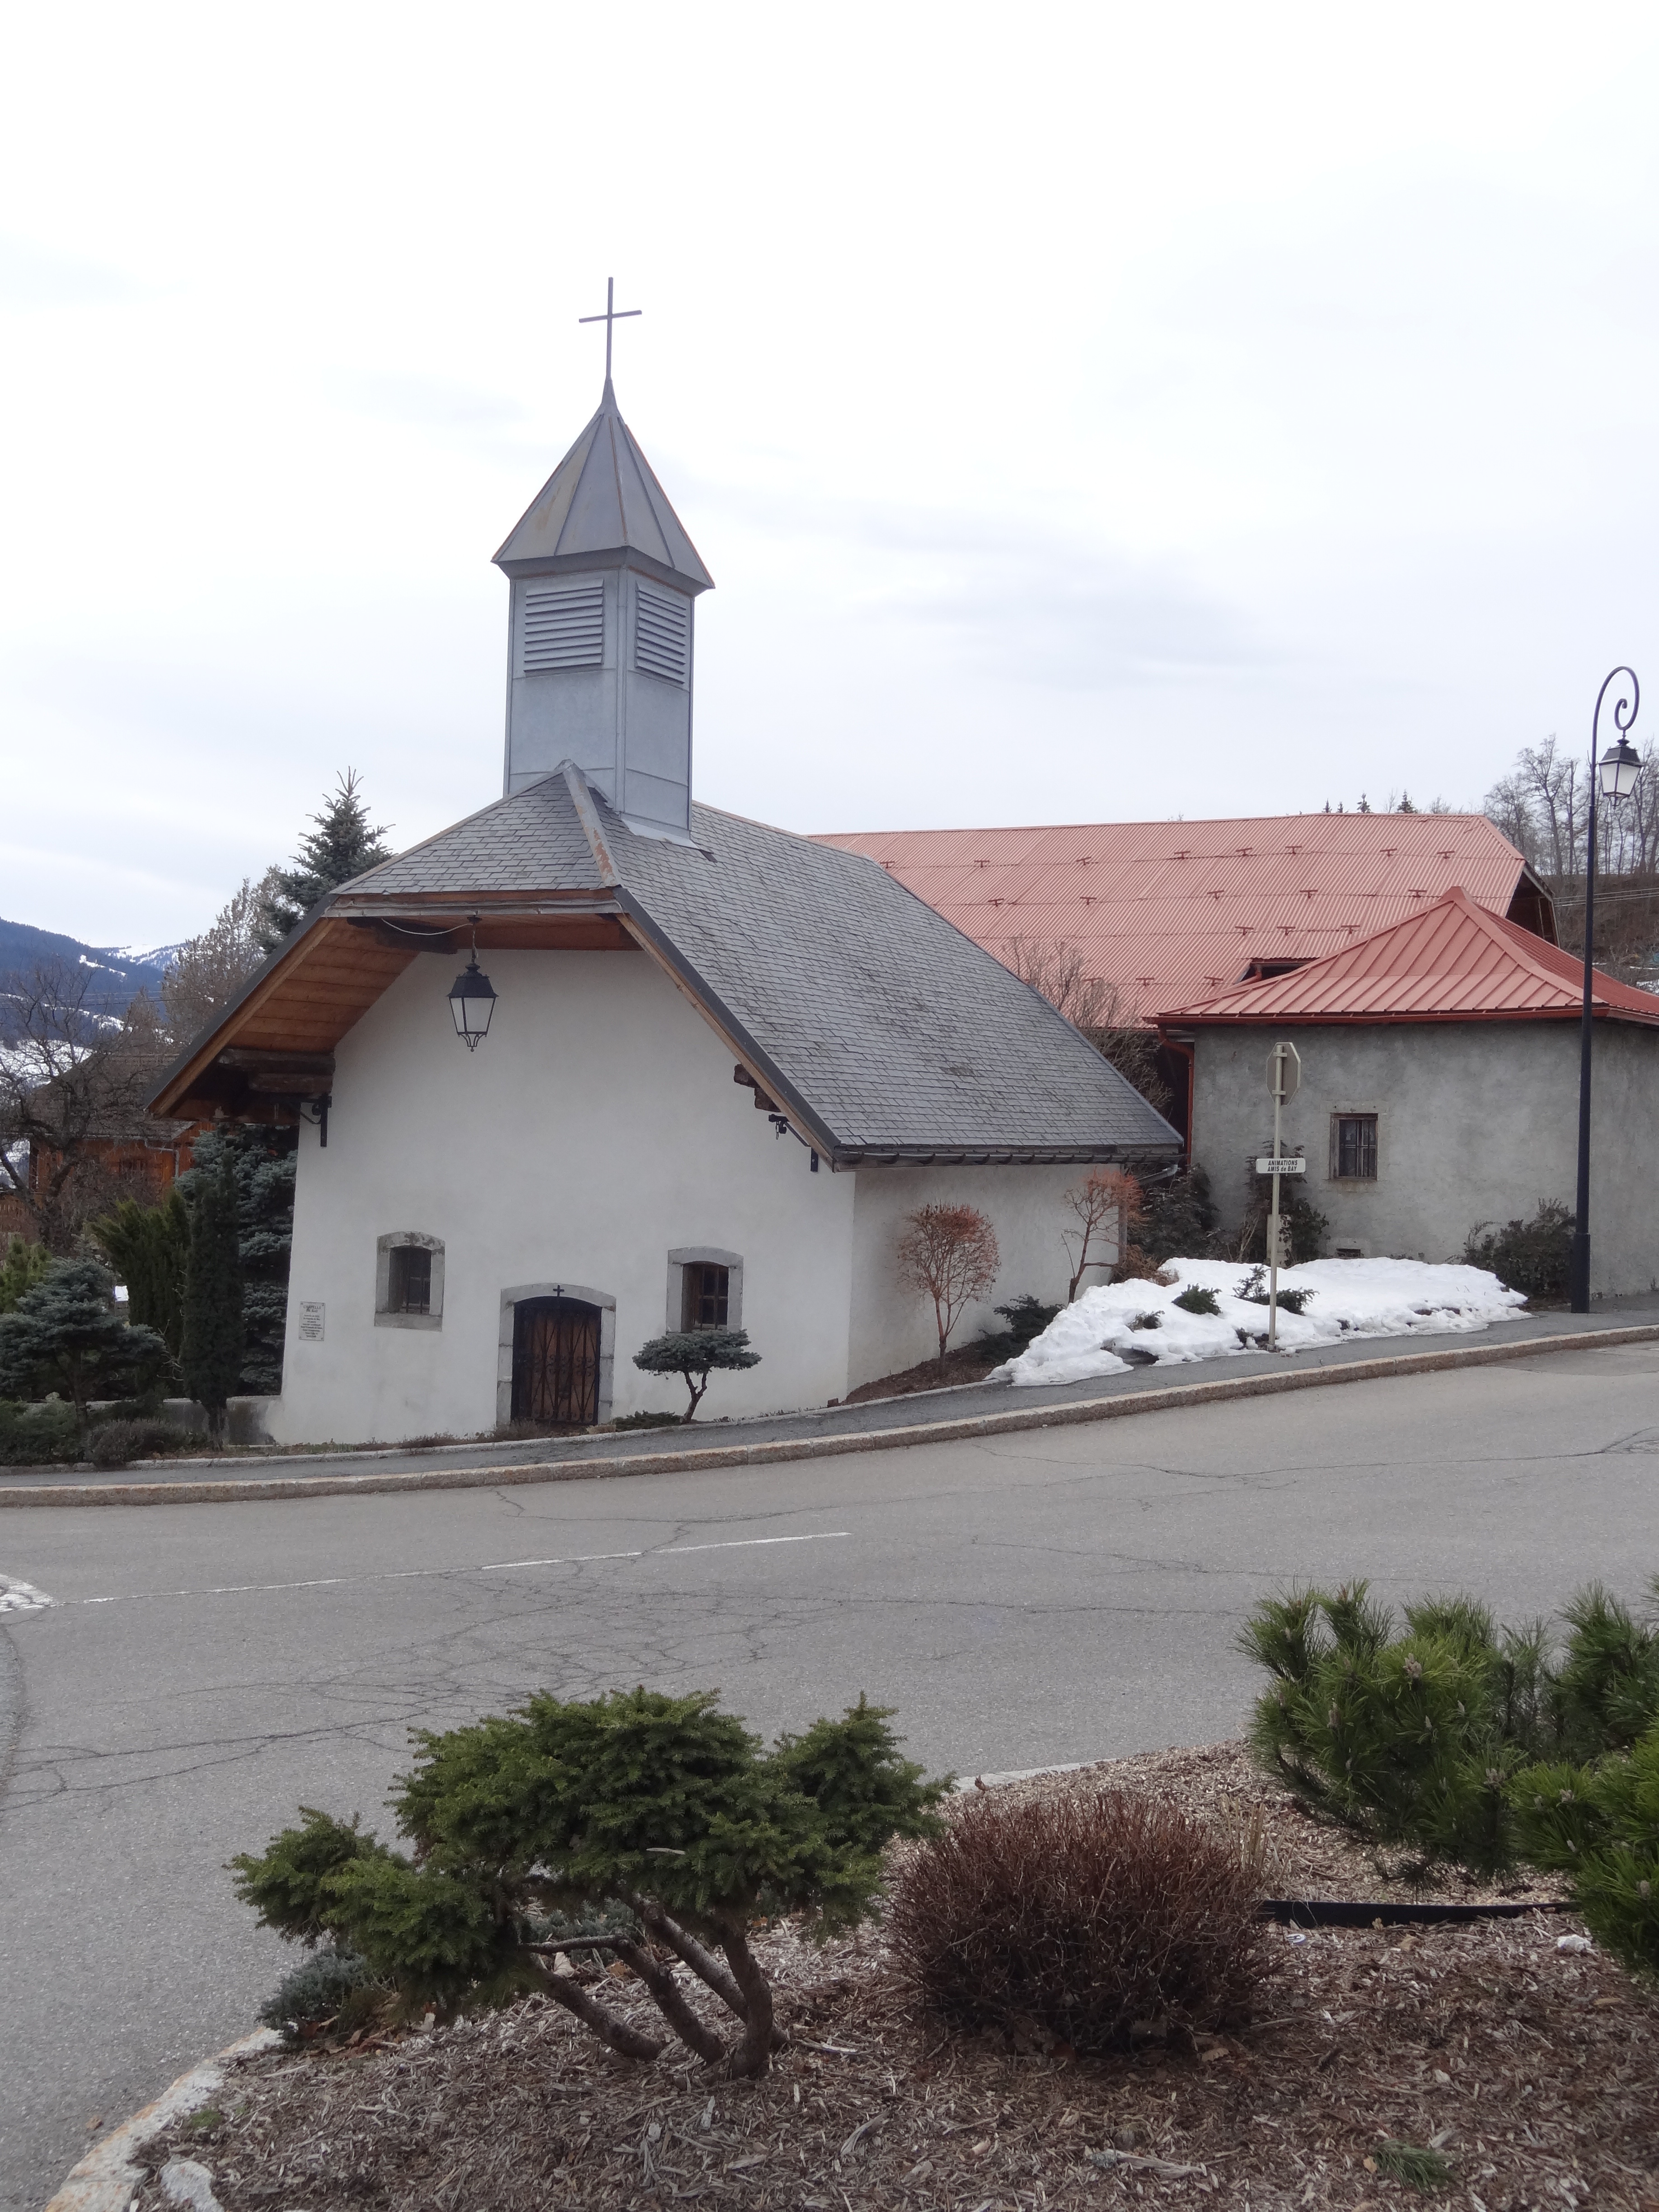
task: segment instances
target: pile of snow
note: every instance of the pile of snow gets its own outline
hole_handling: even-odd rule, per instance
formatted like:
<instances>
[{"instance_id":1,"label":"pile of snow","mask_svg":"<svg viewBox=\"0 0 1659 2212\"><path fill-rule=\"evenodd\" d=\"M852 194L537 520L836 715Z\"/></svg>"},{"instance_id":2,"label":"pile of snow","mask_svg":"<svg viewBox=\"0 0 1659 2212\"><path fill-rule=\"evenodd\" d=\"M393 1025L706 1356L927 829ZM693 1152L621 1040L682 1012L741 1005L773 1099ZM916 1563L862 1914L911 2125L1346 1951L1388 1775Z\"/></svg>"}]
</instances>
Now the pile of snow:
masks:
<instances>
[{"instance_id":1,"label":"pile of snow","mask_svg":"<svg viewBox=\"0 0 1659 2212\"><path fill-rule=\"evenodd\" d=\"M1265 1349L1268 1317L1267 1307L1240 1293L1252 1288L1265 1300L1266 1274L1237 1262L1176 1259L1165 1265L1169 1282L1131 1281L1088 1289L997 1375L1021 1385L1066 1383L1121 1372L1133 1364L1119 1355L1131 1350L1162 1364L1177 1364ZM1516 1313L1526 1302L1490 1273L1473 1267L1391 1259L1317 1261L1279 1272L1279 1289L1310 1293L1301 1316L1279 1308L1277 1346L1287 1353L1350 1337L1480 1331ZM1215 1315L1187 1311L1176 1300L1194 1285L1214 1292L1218 1310Z\"/></svg>"}]
</instances>

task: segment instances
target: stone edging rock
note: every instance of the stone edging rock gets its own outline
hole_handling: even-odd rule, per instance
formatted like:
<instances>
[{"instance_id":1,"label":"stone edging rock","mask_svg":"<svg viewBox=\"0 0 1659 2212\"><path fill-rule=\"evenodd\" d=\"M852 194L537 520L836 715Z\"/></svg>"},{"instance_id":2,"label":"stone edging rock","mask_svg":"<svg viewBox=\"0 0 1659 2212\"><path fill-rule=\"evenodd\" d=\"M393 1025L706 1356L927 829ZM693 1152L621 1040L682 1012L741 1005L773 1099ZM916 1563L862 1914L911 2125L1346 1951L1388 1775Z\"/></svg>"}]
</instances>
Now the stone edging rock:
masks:
<instances>
[{"instance_id":1,"label":"stone edging rock","mask_svg":"<svg viewBox=\"0 0 1659 2212\"><path fill-rule=\"evenodd\" d=\"M228 2068L241 2059L259 2055L282 2041L276 2031L262 2030L240 2039L179 2077L160 2096L111 2132L82 2158L46 2208L46 2212L125 2212L143 2175L131 2156L139 2146L175 2120L204 2105L222 2085Z\"/></svg>"},{"instance_id":2,"label":"stone edging rock","mask_svg":"<svg viewBox=\"0 0 1659 2212\"><path fill-rule=\"evenodd\" d=\"M319 1496L514 1486L682 1473L817 1459L994 1437L1012 1432L1094 1423L1232 1400L1499 1363L1548 1352L1607 1348L1659 1340L1659 1326L1633 1326L1366 1359L1130 1392L1102 1398L886 1428L783 1440L589 1459L356 1474L0 1487L0 1508L258 1502Z\"/></svg>"}]
</instances>

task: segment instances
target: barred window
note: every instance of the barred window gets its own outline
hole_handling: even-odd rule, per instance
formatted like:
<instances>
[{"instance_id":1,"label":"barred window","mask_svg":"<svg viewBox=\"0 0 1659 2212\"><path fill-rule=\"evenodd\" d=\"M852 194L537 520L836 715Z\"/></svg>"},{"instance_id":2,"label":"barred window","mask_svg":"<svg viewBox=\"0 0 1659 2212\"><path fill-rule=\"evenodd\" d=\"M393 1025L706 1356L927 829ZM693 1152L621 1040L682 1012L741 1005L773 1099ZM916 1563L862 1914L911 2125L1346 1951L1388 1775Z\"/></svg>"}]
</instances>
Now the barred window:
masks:
<instances>
[{"instance_id":1,"label":"barred window","mask_svg":"<svg viewBox=\"0 0 1659 2212\"><path fill-rule=\"evenodd\" d=\"M422 1246L402 1245L394 1247L389 1254L387 1312L427 1315L431 1306L432 1253Z\"/></svg>"},{"instance_id":2,"label":"barred window","mask_svg":"<svg viewBox=\"0 0 1659 2212\"><path fill-rule=\"evenodd\" d=\"M683 1328L687 1331L727 1328L730 1300L730 1269L726 1266L704 1262L686 1263L683 1277Z\"/></svg>"},{"instance_id":3,"label":"barred window","mask_svg":"<svg viewBox=\"0 0 1659 2212\"><path fill-rule=\"evenodd\" d=\"M1333 1115L1331 1125L1331 1175L1334 1179L1346 1180L1376 1179L1377 1175L1377 1117L1376 1114Z\"/></svg>"}]
</instances>

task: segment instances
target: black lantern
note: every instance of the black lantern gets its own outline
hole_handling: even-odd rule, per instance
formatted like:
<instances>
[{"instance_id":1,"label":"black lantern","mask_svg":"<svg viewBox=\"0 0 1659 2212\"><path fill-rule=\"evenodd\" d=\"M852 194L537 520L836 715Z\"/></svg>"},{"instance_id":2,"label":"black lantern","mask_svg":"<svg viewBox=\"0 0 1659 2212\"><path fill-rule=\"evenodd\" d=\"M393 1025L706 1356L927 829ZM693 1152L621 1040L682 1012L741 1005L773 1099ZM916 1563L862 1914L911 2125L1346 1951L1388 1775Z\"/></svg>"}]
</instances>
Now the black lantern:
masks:
<instances>
[{"instance_id":1,"label":"black lantern","mask_svg":"<svg viewBox=\"0 0 1659 2212\"><path fill-rule=\"evenodd\" d=\"M477 957L476 916L470 917L473 926L471 956L466 968L457 978L448 995L456 1032L471 1052L489 1030L496 996L488 977L480 969Z\"/></svg>"},{"instance_id":2,"label":"black lantern","mask_svg":"<svg viewBox=\"0 0 1659 2212\"><path fill-rule=\"evenodd\" d=\"M1633 794L1640 774L1641 762L1639 754L1624 736L1620 735L1616 744L1604 753L1599 764L1601 795L1610 801L1617 802Z\"/></svg>"}]
</instances>

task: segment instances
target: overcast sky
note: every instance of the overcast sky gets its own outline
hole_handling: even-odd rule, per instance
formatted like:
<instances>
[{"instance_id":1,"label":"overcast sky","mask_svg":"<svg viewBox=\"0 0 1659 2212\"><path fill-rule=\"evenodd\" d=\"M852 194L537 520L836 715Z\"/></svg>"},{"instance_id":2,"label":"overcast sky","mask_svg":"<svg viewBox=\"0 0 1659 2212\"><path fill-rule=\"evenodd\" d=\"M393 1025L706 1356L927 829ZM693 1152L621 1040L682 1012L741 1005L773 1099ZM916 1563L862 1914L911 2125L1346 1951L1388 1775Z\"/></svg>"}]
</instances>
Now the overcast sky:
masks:
<instances>
[{"instance_id":1,"label":"overcast sky","mask_svg":"<svg viewBox=\"0 0 1659 2212\"><path fill-rule=\"evenodd\" d=\"M377 815L407 844L500 794L507 586L489 557L598 403L604 333L577 326L618 280L618 400L718 584L699 605L696 785L701 798L803 831L1280 811L1398 792L1474 805L1520 746L1556 732L1577 745L1605 670L1629 659L1655 687L1637 735L1658 734L1659 21L1651 7L361 5L27 7L14 0L0 100L0 914L100 942L164 943L202 928L241 878L283 855L339 768L359 769Z\"/></svg>"}]
</instances>

